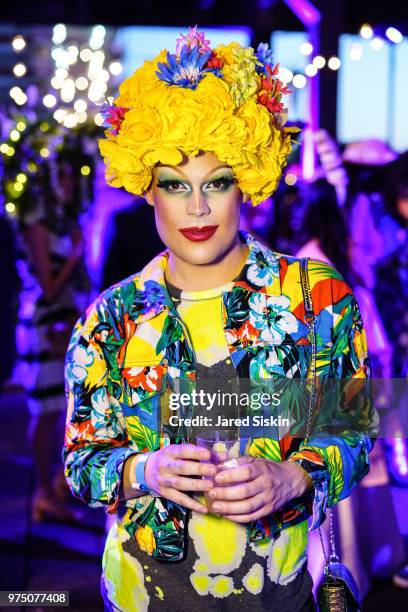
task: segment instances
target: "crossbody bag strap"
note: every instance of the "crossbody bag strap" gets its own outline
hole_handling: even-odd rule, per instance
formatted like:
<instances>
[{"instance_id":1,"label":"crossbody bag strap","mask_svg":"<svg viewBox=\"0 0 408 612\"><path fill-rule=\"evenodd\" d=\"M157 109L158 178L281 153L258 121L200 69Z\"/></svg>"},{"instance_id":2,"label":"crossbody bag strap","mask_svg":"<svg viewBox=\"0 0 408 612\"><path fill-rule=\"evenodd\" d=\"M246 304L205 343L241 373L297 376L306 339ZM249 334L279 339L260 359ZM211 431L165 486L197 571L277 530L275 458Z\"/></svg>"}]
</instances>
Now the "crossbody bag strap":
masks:
<instances>
[{"instance_id":1,"label":"crossbody bag strap","mask_svg":"<svg viewBox=\"0 0 408 612\"><path fill-rule=\"evenodd\" d=\"M304 320L309 330L309 334L311 345L311 360L308 375L311 381L305 439L306 444L310 438L313 415L313 410L316 399L316 356L317 352L315 327L316 319L316 315L313 308L312 296L309 278L308 267L309 258L302 258L300 261L300 277L302 289L305 313ZM323 539L320 527L319 532L323 554L325 559L325 570L328 571L330 560L338 560L335 544L333 519L332 510L329 510L329 530L330 550L328 555L325 548Z\"/></svg>"},{"instance_id":2,"label":"crossbody bag strap","mask_svg":"<svg viewBox=\"0 0 408 612\"><path fill-rule=\"evenodd\" d=\"M316 334L315 330L316 316L314 312L308 270L308 258L302 258L300 261L300 278L302 289L304 304L304 310L305 312L304 321L309 330L309 336L311 344L311 358L308 373L308 377L311 383L309 399L307 420L305 434L305 443L307 443L311 433L312 420L313 416L313 411L316 399L316 355L317 351L316 342Z\"/></svg>"}]
</instances>

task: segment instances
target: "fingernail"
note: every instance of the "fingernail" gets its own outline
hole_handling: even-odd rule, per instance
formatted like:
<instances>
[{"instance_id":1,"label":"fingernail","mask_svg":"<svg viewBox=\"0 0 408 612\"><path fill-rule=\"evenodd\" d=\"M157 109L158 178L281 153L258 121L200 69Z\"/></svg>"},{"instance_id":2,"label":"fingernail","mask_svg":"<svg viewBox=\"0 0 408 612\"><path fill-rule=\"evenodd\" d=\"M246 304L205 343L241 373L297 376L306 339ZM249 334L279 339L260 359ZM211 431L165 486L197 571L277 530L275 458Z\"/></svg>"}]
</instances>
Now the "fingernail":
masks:
<instances>
[{"instance_id":1,"label":"fingernail","mask_svg":"<svg viewBox=\"0 0 408 612\"><path fill-rule=\"evenodd\" d=\"M224 480L225 480L223 475L221 474L216 476L216 480L219 482L224 482Z\"/></svg>"},{"instance_id":2,"label":"fingernail","mask_svg":"<svg viewBox=\"0 0 408 612\"><path fill-rule=\"evenodd\" d=\"M221 510L221 506L220 505L216 503L217 504L213 504L212 507L215 511L219 511Z\"/></svg>"},{"instance_id":3,"label":"fingernail","mask_svg":"<svg viewBox=\"0 0 408 612\"><path fill-rule=\"evenodd\" d=\"M215 499L217 495L216 491L215 490L211 490L208 494L210 498L211 497L213 499Z\"/></svg>"}]
</instances>

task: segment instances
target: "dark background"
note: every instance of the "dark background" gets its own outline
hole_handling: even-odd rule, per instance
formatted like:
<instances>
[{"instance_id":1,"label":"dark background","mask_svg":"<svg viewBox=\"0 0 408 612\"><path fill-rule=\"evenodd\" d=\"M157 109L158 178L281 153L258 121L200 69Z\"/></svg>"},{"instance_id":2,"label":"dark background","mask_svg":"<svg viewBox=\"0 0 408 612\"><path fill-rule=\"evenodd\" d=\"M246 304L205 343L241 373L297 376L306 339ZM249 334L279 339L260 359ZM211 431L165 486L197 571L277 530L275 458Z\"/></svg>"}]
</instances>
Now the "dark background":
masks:
<instances>
[{"instance_id":1,"label":"dark background","mask_svg":"<svg viewBox=\"0 0 408 612\"><path fill-rule=\"evenodd\" d=\"M258 33L269 32L274 29L300 29L299 22L282 0L179 0L144 0L122 1L117 3L97 0L73 0L69 1L43 0L39 2L28 0L11 1L2 0L0 10L0 20L22 24L65 22L71 24L89 24L100 23L111 25L149 24L154 25L176 25L185 26L198 24L202 27L209 24L226 24L249 25ZM338 24L343 32L356 32L363 22L380 23L403 26L408 20L408 12L407 3L401 0L315 0L314 4L326 17L330 18L330 13L335 14L338 19Z\"/></svg>"}]
</instances>

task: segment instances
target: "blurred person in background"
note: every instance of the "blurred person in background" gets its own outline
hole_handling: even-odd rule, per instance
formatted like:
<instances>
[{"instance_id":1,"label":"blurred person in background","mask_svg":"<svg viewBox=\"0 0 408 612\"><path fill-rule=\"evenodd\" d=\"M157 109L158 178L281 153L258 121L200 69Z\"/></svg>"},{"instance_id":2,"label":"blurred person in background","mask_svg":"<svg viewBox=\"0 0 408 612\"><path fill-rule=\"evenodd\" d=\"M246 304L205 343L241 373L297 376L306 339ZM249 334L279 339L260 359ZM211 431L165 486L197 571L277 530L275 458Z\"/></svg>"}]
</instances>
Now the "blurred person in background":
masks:
<instances>
[{"instance_id":1,"label":"blurred person in background","mask_svg":"<svg viewBox=\"0 0 408 612\"><path fill-rule=\"evenodd\" d=\"M50 159L38 167L35 179L30 180L30 190L27 195L30 201L26 208L21 207L18 212L22 247L25 252L26 266L22 266L25 287L21 291L18 335L21 381L26 391L30 419L28 436L32 446L36 475L35 489L32 501L32 518L37 521L48 517L60 520L73 520L77 514L67 505L67 489L59 456L63 432L65 404L64 373L64 359L70 333L89 295L90 285L84 261L84 240L79 221L85 198L84 187L80 168L88 156L81 155L77 148L78 142L71 142L62 147L58 152L52 152Z\"/></svg>"},{"instance_id":2,"label":"blurred person in background","mask_svg":"<svg viewBox=\"0 0 408 612\"><path fill-rule=\"evenodd\" d=\"M19 280L16 264L16 243L13 229L9 221L5 216L0 214L0 285L2 289L2 297L0 301L0 345L2 349L0 353L0 392L5 382L11 377L16 356L15 338L15 334Z\"/></svg>"},{"instance_id":3,"label":"blurred person in background","mask_svg":"<svg viewBox=\"0 0 408 612\"><path fill-rule=\"evenodd\" d=\"M362 594L368 594L372 578L394 575L405 559L404 542L400 533L391 493L384 456L381 445L377 444L372 453L372 466L369 474L353 492L350 497L340 503L335 510L337 537L342 561L350 568L358 583ZM302 190L305 201L305 215L301 224L301 248L296 252L297 257L312 257L334 265L343 275L352 287L360 306L363 321L367 324L367 337L373 378L390 379L392 349L375 301L372 293L357 274L358 262L352 267L350 260L350 238L347 222L347 211L339 208L336 189L324 179L320 179L304 186ZM310 544L311 571L317 584L325 564L318 536L312 532ZM369 526L370 508L376 506L387 518L380 531ZM390 555L385 558L380 554L384 546L390 547ZM322 527L324 537L328 539L327 522Z\"/></svg>"}]
</instances>

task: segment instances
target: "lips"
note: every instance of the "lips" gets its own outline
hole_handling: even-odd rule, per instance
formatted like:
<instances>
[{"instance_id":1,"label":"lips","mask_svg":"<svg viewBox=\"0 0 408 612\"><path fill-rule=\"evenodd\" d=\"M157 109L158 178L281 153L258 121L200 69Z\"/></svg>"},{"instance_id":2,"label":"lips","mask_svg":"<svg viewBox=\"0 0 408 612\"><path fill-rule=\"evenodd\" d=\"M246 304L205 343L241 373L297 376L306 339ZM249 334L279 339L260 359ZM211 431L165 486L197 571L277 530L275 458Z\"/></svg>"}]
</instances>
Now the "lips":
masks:
<instances>
[{"instance_id":1,"label":"lips","mask_svg":"<svg viewBox=\"0 0 408 612\"><path fill-rule=\"evenodd\" d=\"M215 225L211 226L195 227L182 228L179 230L182 235L189 240L193 242L198 242L207 240L213 236L217 229L219 225Z\"/></svg>"}]
</instances>

